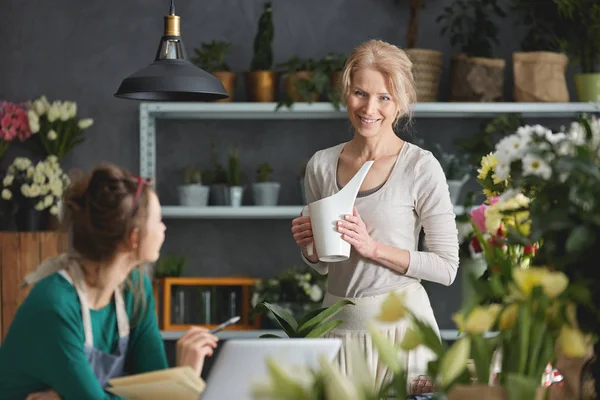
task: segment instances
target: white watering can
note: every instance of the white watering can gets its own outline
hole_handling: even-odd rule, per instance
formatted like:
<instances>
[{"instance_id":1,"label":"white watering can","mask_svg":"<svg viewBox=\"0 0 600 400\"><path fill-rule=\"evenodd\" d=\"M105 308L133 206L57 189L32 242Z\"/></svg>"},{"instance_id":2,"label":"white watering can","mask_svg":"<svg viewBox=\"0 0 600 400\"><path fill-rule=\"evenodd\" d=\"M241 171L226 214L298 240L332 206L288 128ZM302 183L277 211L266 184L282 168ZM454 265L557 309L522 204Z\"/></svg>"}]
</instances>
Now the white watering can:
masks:
<instances>
[{"instance_id":1,"label":"white watering can","mask_svg":"<svg viewBox=\"0 0 600 400\"><path fill-rule=\"evenodd\" d=\"M341 238L341 234L337 229L337 222L344 219L344 215L353 213L353 209L356 197L364 179L373 163L373 161L367 161L349 182L337 193L331 196L313 202L304 207L302 211L302 216L310 216L311 220L314 241L307 246L307 252L309 256L314 254L313 242L314 244L320 261L327 262L340 262L348 259L350 255L351 245Z\"/></svg>"}]
</instances>

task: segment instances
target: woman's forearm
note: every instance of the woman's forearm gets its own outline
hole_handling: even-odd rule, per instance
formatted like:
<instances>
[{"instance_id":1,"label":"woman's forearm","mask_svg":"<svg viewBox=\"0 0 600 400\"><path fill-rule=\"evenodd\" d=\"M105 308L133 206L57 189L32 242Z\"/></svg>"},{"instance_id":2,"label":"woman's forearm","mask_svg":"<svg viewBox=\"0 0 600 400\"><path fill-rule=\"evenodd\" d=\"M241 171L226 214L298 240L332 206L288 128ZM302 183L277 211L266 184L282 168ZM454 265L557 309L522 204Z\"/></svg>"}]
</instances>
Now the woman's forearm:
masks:
<instances>
[{"instance_id":1,"label":"woman's forearm","mask_svg":"<svg viewBox=\"0 0 600 400\"><path fill-rule=\"evenodd\" d=\"M405 274L408 270L410 262L410 253L406 250L397 248L377 242L371 258L374 261L402 274Z\"/></svg>"}]
</instances>

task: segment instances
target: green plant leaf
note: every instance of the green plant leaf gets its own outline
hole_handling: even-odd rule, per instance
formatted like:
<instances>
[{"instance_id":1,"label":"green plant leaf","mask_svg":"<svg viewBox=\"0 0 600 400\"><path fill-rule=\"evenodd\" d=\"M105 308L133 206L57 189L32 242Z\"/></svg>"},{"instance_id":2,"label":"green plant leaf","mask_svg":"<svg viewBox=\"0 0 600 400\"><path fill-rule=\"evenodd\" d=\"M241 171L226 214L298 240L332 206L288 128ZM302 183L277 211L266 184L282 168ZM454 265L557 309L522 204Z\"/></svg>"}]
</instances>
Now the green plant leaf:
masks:
<instances>
[{"instance_id":1,"label":"green plant leaf","mask_svg":"<svg viewBox=\"0 0 600 400\"><path fill-rule=\"evenodd\" d=\"M297 323L292 314L283 308L277 305L265 302L257 304L257 309L264 309L272 313L276 321L280 326L286 333L290 338L296 337Z\"/></svg>"},{"instance_id":2,"label":"green plant leaf","mask_svg":"<svg viewBox=\"0 0 600 400\"><path fill-rule=\"evenodd\" d=\"M343 320L333 320L321 324L316 327L311 331L303 337L308 338L320 338L344 322Z\"/></svg>"},{"instance_id":3,"label":"green plant leaf","mask_svg":"<svg viewBox=\"0 0 600 400\"><path fill-rule=\"evenodd\" d=\"M299 325L297 329L300 336L303 337L309 332L313 330L317 325L324 323L331 318L336 314L344 307L348 305L355 305L352 301L344 299L335 303L328 307L323 309L317 310L318 312L313 316L309 319ZM309 313L310 316L313 313Z\"/></svg>"},{"instance_id":4,"label":"green plant leaf","mask_svg":"<svg viewBox=\"0 0 600 400\"><path fill-rule=\"evenodd\" d=\"M273 334L262 334L264 335L260 335L259 338L281 338L280 336Z\"/></svg>"}]
</instances>

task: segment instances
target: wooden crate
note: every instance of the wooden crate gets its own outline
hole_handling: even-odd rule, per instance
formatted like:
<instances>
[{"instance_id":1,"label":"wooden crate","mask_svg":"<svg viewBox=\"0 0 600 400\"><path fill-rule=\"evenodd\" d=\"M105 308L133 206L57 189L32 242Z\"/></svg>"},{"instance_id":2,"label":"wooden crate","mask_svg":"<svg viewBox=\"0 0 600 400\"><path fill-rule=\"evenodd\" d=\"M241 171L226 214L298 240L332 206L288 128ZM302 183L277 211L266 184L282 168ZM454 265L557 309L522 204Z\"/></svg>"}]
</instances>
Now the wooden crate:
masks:
<instances>
[{"instance_id":1,"label":"wooden crate","mask_svg":"<svg viewBox=\"0 0 600 400\"><path fill-rule=\"evenodd\" d=\"M171 301L172 289L173 286L185 286L214 287L225 286L240 287L241 291L241 308L239 314L241 318L240 322L225 329L228 330L245 330L260 329L260 318L256 318L252 321L250 317L251 288L260 279L241 277L217 277L211 278L189 277L168 277L155 280L153 286L154 294L156 305L155 309L161 330L170 331L183 331L188 329L194 325L190 324L173 324L171 312L172 305ZM218 324L211 324L209 325L201 325L209 329L215 328Z\"/></svg>"},{"instance_id":2,"label":"wooden crate","mask_svg":"<svg viewBox=\"0 0 600 400\"><path fill-rule=\"evenodd\" d=\"M29 288L22 287L26 275L36 269L43 260L57 255L67 249L67 233L58 231L37 231L35 232L0 232L0 329L1 339L4 338L19 306L24 300L29 292Z\"/></svg>"}]
</instances>

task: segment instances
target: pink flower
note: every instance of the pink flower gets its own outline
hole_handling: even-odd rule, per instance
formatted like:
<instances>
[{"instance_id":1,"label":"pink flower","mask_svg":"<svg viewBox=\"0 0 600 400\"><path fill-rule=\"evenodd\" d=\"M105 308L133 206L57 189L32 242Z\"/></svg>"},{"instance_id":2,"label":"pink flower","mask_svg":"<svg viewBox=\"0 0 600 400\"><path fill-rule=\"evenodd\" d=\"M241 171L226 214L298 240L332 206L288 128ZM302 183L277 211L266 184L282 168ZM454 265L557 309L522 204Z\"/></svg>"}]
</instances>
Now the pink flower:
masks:
<instances>
[{"instance_id":1,"label":"pink flower","mask_svg":"<svg viewBox=\"0 0 600 400\"><path fill-rule=\"evenodd\" d=\"M31 135L27 113L26 109L10 102L5 102L0 105L0 139L1 139L7 142L17 139L22 142L29 138Z\"/></svg>"},{"instance_id":2,"label":"pink flower","mask_svg":"<svg viewBox=\"0 0 600 400\"><path fill-rule=\"evenodd\" d=\"M485 222L486 220L485 216L485 212L488 206L485 204L481 204L479 207L472 209L471 213L471 217L475 225L480 232L486 232L486 226Z\"/></svg>"}]
</instances>

